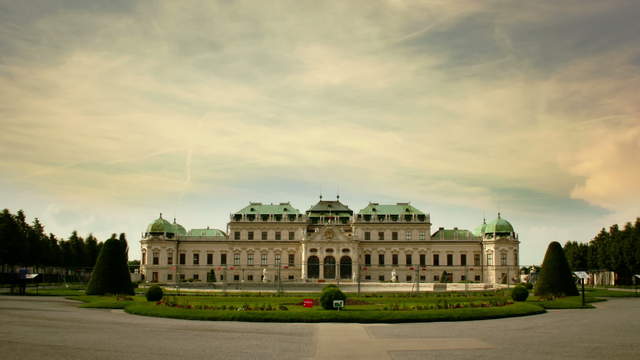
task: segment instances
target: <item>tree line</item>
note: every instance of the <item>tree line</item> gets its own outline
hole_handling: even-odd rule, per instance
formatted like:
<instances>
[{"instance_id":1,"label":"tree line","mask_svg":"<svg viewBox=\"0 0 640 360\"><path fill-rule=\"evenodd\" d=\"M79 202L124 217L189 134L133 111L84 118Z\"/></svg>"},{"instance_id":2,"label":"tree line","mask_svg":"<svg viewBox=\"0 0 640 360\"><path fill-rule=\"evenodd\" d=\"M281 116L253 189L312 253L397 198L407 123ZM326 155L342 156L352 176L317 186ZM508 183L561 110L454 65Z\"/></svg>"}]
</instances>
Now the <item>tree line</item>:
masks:
<instances>
[{"instance_id":1,"label":"tree line","mask_svg":"<svg viewBox=\"0 0 640 360\"><path fill-rule=\"evenodd\" d=\"M77 231L73 231L68 239L58 238L53 233L46 234L43 224L36 218L29 224L23 211L19 210L16 214L12 214L8 209L4 209L0 215L0 264L3 268L1 272L6 272L17 267L23 267L27 266L39 268L54 267L70 269L75 268L90 268L94 266L104 244L91 234L84 238L78 235ZM125 235L121 233L120 240L126 242ZM111 238L116 238L116 234L112 234Z\"/></svg>"},{"instance_id":2,"label":"tree line","mask_svg":"<svg viewBox=\"0 0 640 360\"><path fill-rule=\"evenodd\" d=\"M640 217L633 224L629 222L625 224L622 231L617 224L610 227L608 231L603 228L592 240L587 243L580 243L573 241L568 241L564 246L564 251L568 261L573 271L602 270L607 270L616 272L618 276L618 282L621 284L633 284L633 274L640 274Z\"/></svg>"}]
</instances>

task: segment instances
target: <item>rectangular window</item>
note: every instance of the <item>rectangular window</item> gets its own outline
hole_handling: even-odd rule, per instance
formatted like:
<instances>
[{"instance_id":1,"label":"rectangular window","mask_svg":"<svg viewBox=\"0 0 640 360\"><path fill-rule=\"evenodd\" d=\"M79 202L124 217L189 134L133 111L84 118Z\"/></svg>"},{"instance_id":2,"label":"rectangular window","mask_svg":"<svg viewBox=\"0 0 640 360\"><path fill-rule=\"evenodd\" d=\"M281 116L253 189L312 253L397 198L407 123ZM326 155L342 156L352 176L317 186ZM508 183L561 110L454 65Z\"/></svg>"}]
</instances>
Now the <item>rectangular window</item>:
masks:
<instances>
[{"instance_id":1,"label":"rectangular window","mask_svg":"<svg viewBox=\"0 0 640 360\"><path fill-rule=\"evenodd\" d=\"M254 240L254 232L252 231L248 231L248 240Z\"/></svg>"},{"instance_id":2,"label":"rectangular window","mask_svg":"<svg viewBox=\"0 0 640 360\"><path fill-rule=\"evenodd\" d=\"M425 232L419 232L419 240L424 241L425 239Z\"/></svg>"},{"instance_id":3,"label":"rectangular window","mask_svg":"<svg viewBox=\"0 0 640 360\"><path fill-rule=\"evenodd\" d=\"M393 233L392 231L392 240L398 240L398 232L394 231Z\"/></svg>"},{"instance_id":4,"label":"rectangular window","mask_svg":"<svg viewBox=\"0 0 640 360\"><path fill-rule=\"evenodd\" d=\"M261 239L263 240L267 240L267 235L269 234L265 231L261 232Z\"/></svg>"},{"instance_id":5,"label":"rectangular window","mask_svg":"<svg viewBox=\"0 0 640 360\"><path fill-rule=\"evenodd\" d=\"M172 281L173 279L173 274L167 274L167 279L168 281Z\"/></svg>"},{"instance_id":6,"label":"rectangular window","mask_svg":"<svg viewBox=\"0 0 640 360\"><path fill-rule=\"evenodd\" d=\"M426 255L424 254L420 254L420 266L426 266Z\"/></svg>"},{"instance_id":7,"label":"rectangular window","mask_svg":"<svg viewBox=\"0 0 640 360\"><path fill-rule=\"evenodd\" d=\"M465 275L461 275L461 281L466 281L466 279Z\"/></svg>"},{"instance_id":8,"label":"rectangular window","mask_svg":"<svg viewBox=\"0 0 640 360\"><path fill-rule=\"evenodd\" d=\"M439 262L439 254L433 254L433 264L434 266L438 266L440 265Z\"/></svg>"},{"instance_id":9,"label":"rectangular window","mask_svg":"<svg viewBox=\"0 0 640 360\"><path fill-rule=\"evenodd\" d=\"M187 264L186 263L186 254L182 253L179 256L179 261L181 265Z\"/></svg>"},{"instance_id":10,"label":"rectangular window","mask_svg":"<svg viewBox=\"0 0 640 360\"><path fill-rule=\"evenodd\" d=\"M234 265L240 265L240 255L239 253L235 253L234 256Z\"/></svg>"},{"instance_id":11,"label":"rectangular window","mask_svg":"<svg viewBox=\"0 0 640 360\"><path fill-rule=\"evenodd\" d=\"M426 281L426 276L425 275L421 275L420 277L420 281Z\"/></svg>"},{"instance_id":12,"label":"rectangular window","mask_svg":"<svg viewBox=\"0 0 640 360\"><path fill-rule=\"evenodd\" d=\"M502 266L506 266L507 264L507 254L505 253L501 253L501 264Z\"/></svg>"},{"instance_id":13,"label":"rectangular window","mask_svg":"<svg viewBox=\"0 0 640 360\"><path fill-rule=\"evenodd\" d=\"M385 279L384 275L379 275L379 281L384 281Z\"/></svg>"},{"instance_id":14,"label":"rectangular window","mask_svg":"<svg viewBox=\"0 0 640 360\"><path fill-rule=\"evenodd\" d=\"M294 275L289 275L288 278L288 280L295 280Z\"/></svg>"},{"instance_id":15,"label":"rectangular window","mask_svg":"<svg viewBox=\"0 0 640 360\"><path fill-rule=\"evenodd\" d=\"M365 254L364 259L364 260L366 266L370 266L371 264L371 254Z\"/></svg>"},{"instance_id":16,"label":"rectangular window","mask_svg":"<svg viewBox=\"0 0 640 360\"><path fill-rule=\"evenodd\" d=\"M254 263L254 255L252 254L248 254L247 257L247 264L249 265L253 265Z\"/></svg>"},{"instance_id":17,"label":"rectangular window","mask_svg":"<svg viewBox=\"0 0 640 360\"><path fill-rule=\"evenodd\" d=\"M406 280L407 282L411 282L412 280L412 276L410 275L406 275Z\"/></svg>"},{"instance_id":18,"label":"rectangular window","mask_svg":"<svg viewBox=\"0 0 640 360\"><path fill-rule=\"evenodd\" d=\"M462 266L466 266L467 264L467 259L466 254L461 254L460 257L460 265Z\"/></svg>"},{"instance_id":19,"label":"rectangular window","mask_svg":"<svg viewBox=\"0 0 640 360\"><path fill-rule=\"evenodd\" d=\"M212 253L208 253L207 256L207 265L212 265L213 263L213 255Z\"/></svg>"},{"instance_id":20,"label":"rectangular window","mask_svg":"<svg viewBox=\"0 0 640 360\"><path fill-rule=\"evenodd\" d=\"M365 280L371 280L371 276L370 275L366 275L365 278Z\"/></svg>"},{"instance_id":21,"label":"rectangular window","mask_svg":"<svg viewBox=\"0 0 640 360\"><path fill-rule=\"evenodd\" d=\"M280 265L281 263L281 256L280 254L276 254L275 257L275 263L276 265Z\"/></svg>"},{"instance_id":22,"label":"rectangular window","mask_svg":"<svg viewBox=\"0 0 640 360\"><path fill-rule=\"evenodd\" d=\"M248 281L253 281L253 275L248 275L247 278Z\"/></svg>"},{"instance_id":23,"label":"rectangular window","mask_svg":"<svg viewBox=\"0 0 640 360\"><path fill-rule=\"evenodd\" d=\"M261 254L261 265L267 265L267 254Z\"/></svg>"},{"instance_id":24,"label":"rectangular window","mask_svg":"<svg viewBox=\"0 0 640 360\"><path fill-rule=\"evenodd\" d=\"M146 254L144 251L142 254L142 264L145 265L146 263Z\"/></svg>"},{"instance_id":25,"label":"rectangular window","mask_svg":"<svg viewBox=\"0 0 640 360\"><path fill-rule=\"evenodd\" d=\"M193 274L193 279L195 280L199 280L199 275L197 274Z\"/></svg>"},{"instance_id":26,"label":"rectangular window","mask_svg":"<svg viewBox=\"0 0 640 360\"><path fill-rule=\"evenodd\" d=\"M239 281L240 279L240 275L235 274L234 277L234 281Z\"/></svg>"},{"instance_id":27,"label":"rectangular window","mask_svg":"<svg viewBox=\"0 0 640 360\"><path fill-rule=\"evenodd\" d=\"M159 265L159 253L155 252L153 254L153 260L152 258L153 264L154 265Z\"/></svg>"},{"instance_id":28,"label":"rectangular window","mask_svg":"<svg viewBox=\"0 0 640 360\"><path fill-rule=\"evenodd\" d=\"M227 254L221 254L220 257L220 264L223 265L227 265Z\"/></svg>"},{"instance_id":29,"label":"rectangular window","mask_svg":"<svg viewBox=\"0 0 640 360\"><path fill-rule=\"evenodd\" d=\"M406 231L405 234L405 239L406 241L410 241L412 238L412 232L410 231Z\"/></svg>"},{"instance_id":30,"label":"rectangular window","mask_svg":"<svg viewBox=\"0 0 640 360\"><path fill-rule=\"evenodd\" d=\"M199 265L199 255L200 254L197 253L193 254L193 265Z\"/></svg>"},{"instance_id":31,"label":"rectangular window","mask_svg":"<svg viewBox=\"0 0 640 360\"><path fill-rule=\"evenodd\" d=\"M235 231L234 234L234 240L240 240L241 235L240 231Z\"/></svg>"},{"instance_id":32,"label":"rectangular window","mask_svg":"<svg viewBox=\"0 0 640 360\"><path fill-rule=\"evenodd\" d=\"M437 282L438 281L440 280L439 275L434 275L433 278L433 280Z\"/></svg>"},{"instance_id":33,"label":"rectangular window","mask_svg":"<svg viewBox=\"0 0 640 360\"><path fill-rule=\"evenodd\" d=\"M289 240L295 240L295 232L291 231L290 233L289 231Z\"/></svg>"},{"instance_id":34,"label":"rectangular window","mask_svg":"<svg viewBox=\"0 0 640 360\"><path fill-rule=\"evenodd\" d=\"M383 254L379 254L378 257L378 264L382 266L384 265L385 261L385 255Z\"/></svg>"},{"instance_id":35,"label":"rectangular window","mask_svg":"<svg viewBox=\"0 0 640 360\"><path fill-rule=\"evenodd\" d=\"M275 240L281 240L281 233L280 231L276 231L275 234Z\"/></svg>"},{"instance_id":36,"label":"rectangular window","mask_svg":"<svg viewBox=\"0 0 640 360\"><path fill-rule=\"evenodd\" d=\"M480 254L474 254L474 266L480 266Z\"/></svg>"},{"instance_id":37,"label":"rectangular window","mask_svg":"<svg viewBox=\"0 0 640 360\"><path fill-rule=\"evenodd\" d=\"M288 265L291 266L295 266L295 254L288 254Z\"/></svg>"},{"instance_id":38,"label":"rectangular window","mask_svg":"<svg viewBox=\"0 0 640 360\"><path fill-rule=\"evenodd\" d=\"M407 265L412 265L413 261L412 263L412 255L410 254L406 254L405 256L405 260Z\"/></svg>"},{"instance_id":39,"label":"rectangular window","mask_svg":"<svg viewBox=\"0 0 640 360\"><path fill-rule=\"evenodd\" d=\"M152 282L158 282L158 272L152 272Z\"/></svg>"},{"instance_id":40,"label":"rectangular window","mask_svg":"<svg viewBox=\"0 0 640 360\"><path fill-rule=\"evenodd\" d=\"M378 232L378 236L379 240L384 240L384 232Z\"/></svg>"},{"instance_id":41,"label":"rectangular window","mask_svg":"<svg viewBox=\"0 0 640 360\"><path fill-rule=\"evenodd\" d=\"M488 253L487 256L487 265L489 266L493 266L493 255L492 253Z\"/></svg>"},{"instance_id":42,"label":"rectangular window","mask_svg":"<svg viewBox=\"0 0 640 360\"><path fill-rule=\"evenodd\" d=\"M392 254L392 264L394 265L398 265L398 254Z\"/></svg>"},{"instance_id":43,"label":"rectangular window","mask_svg":"<svg viewBox=\"0 0 640 360\"><path fill-rule=\"evenodd\" d=\"M475 281L480 281L481 279L480 275L475 275Z\"/></svg>"},{"instance_id":44,"label":"rectangular window","mask_svg":"<svg viewBox=\"0 0 640 360\"><path fill-rule=\"evenodd\" d=\"M364 232L364 240L371 240L371 233L369 231L365 231L367 232Z\"/></svg>"},{"instance_id":45,"label":"rectangular window","mask_svg":"<svg viewBox=\"0 0 640 360\"><path fill-rule=\"evenodd\" d=\"M173 265L173 254L171 253L169 253L167 259L167 264L169 265Z\"/></svg>"},{"instance_id":46,"label":"rectangular window","mask_svg":"<svg viewBox=\"0 0 640 360\"><path fill-rule=\"evenodd\" d=\"M447 266L453 266L453 254L447 254Z\"/></svg>"},{"instance_id":47,"label":"rectangular window","mask_svg":"<svg viewBox=\"0 0 640 360\"><path fill-rule=\"evenodd\" d=\"M185 279L185 274L181 274L179 275L180 281L184 281Z\"/></svg>"}]
</instances>

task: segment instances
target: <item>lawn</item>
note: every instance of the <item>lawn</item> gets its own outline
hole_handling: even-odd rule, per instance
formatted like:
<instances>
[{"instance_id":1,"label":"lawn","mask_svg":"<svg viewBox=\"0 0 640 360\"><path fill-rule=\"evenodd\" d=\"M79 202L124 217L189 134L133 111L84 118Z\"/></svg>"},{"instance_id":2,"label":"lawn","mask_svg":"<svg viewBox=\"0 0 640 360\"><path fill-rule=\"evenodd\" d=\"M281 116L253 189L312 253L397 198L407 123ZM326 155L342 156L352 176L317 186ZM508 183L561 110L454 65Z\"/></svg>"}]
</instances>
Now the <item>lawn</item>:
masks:
<instances>
[{"instance_id":1,"label":"lawn","mask_svg":"<svg viewBox=\"0 0 640 360\"><path fill-rule=\"evenodd\" d=\"M200 320L269 321L280 322L340 322L383 323L474 320L528 315L541 313L549 309L566 309L583 308L581 304L581 296L565 297L549 300L543 300L531 295L525 303L512 302L509 290L470 292L421 293L417 295L406 293L379 293L347 294L348 298L345 309L340 311L323 310L318 302L320 293L287 293L280 295L273 293L247 292L239 293L207 293L183 291L179 294L168 292L161 302L147 302L140 288L135 296L88 296L84 294L84 286L76 286L38 288L38 295L53 296L65 296L71 299L82 301L81 307L123 309L129 313L150 316ZM634 297L636 293L601 289L586 289L586 308L593 308L592 302L603 301L602 297ZM314 299L314 306L309 309L302 306L303 299ZM36 295L35 288L28 288L28 295Z\"/></svg>"}]
</instances>

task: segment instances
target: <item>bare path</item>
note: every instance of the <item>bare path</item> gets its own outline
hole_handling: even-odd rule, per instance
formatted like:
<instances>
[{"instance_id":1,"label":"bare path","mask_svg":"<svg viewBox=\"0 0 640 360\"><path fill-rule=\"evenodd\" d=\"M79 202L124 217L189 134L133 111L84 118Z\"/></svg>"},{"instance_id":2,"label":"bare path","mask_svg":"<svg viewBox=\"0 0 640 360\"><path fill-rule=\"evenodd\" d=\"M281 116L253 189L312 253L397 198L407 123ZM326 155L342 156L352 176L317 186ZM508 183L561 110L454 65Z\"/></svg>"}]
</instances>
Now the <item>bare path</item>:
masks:
<instances>
[{"instance_id":1,"label":"bare path","mask_svg":"<svg viewBox=\"0 0 640 360\"><path fill-rule=\"evenodd\" d=\"M0 358L5 359L128 359L284 359L480 359L640 359L640 299L614 299L597 305L598 309L553 311L542 315L508 319L462 322L364 325L358 324L302 324L207 322L154 318L129 315L121 311L80 309L73 302L57 297L24 297L0 296Z\"/></svg>"}]
</instances>

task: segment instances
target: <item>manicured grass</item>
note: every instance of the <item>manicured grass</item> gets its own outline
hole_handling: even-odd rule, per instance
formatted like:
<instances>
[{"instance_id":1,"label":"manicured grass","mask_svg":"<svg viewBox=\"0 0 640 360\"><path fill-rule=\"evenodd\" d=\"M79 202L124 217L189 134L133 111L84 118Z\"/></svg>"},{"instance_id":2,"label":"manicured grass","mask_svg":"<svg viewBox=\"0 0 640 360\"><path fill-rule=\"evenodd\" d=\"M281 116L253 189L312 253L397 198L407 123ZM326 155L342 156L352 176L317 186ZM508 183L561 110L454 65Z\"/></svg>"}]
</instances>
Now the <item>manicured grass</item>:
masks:
<instances>
[{"instance_id":1,"label":"manicured grass","mask_svg":"<svg viewBox=\"0 0 640 360\"><path fill-rule=\"evenodd\" d=\"M439 310L411 311L387 311L373 310L367 311L357 310L329 311L325 310L311 311L240 311L218 310L205 310L178 308L159 305L152 303L133 303L125 307L125 311L132 314L193 320L238 321L267 322L342 322L375 323L427 322L440 321L457 321L489 319L538 314L546 311L541 307L535 304L523 303L517 303L505 306L484 308L470 308Z\"/></svg>"},{"instance_id":2,"label":"manicured grass","mask_svg":"<svg viewBox=\"0 0 640 360\"><path fill-rule=\"evenodd\" d=\"M586 296L597 297L640 297L640 290L638 294L633 291L610 290L604 289L600 289L596 288L594 289L585 289Z\"/></svg>"},{"instance_id":3,"label":"manicured grass","mask_svg":"<svg viewBox=\"0 0 640 360\"><path fill-rule=\"evenodd\" d=\"M69 299L81 301L84 303L79 306L85 308L98 308L119 309L123 309L127 306L131 304L136 303L146 302L145 296L96 296L82 295L80 296L75 296L69 297Z\"/></svg>"}]
</instances>

